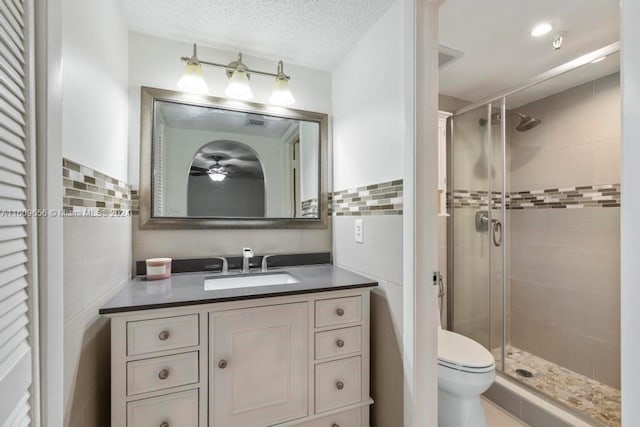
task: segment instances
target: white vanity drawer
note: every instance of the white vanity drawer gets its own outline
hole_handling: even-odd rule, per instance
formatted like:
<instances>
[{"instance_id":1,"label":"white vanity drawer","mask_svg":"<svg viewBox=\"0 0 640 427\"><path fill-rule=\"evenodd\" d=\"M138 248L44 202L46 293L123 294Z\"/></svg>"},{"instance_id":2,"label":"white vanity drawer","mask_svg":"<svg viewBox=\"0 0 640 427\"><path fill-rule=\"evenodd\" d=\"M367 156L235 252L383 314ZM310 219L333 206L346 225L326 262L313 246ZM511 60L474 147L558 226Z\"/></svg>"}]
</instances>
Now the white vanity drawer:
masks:
<instances>
[{"instance_id":1,"label":"white vanity drawer","mask_svg":"<svg viewBox=\"0 0 640 427\"><path fill-rule=\"evenodd\" d=\"M359 322L362 320L362 304L360 295L354 297L350 297L322 300L316 301L315 306L315 326L320 327L338 325Z\"/></svg>"},{"instance_id":2,"label":"white vanity drawer","mask_svg":"<svg viewBox=\"0 0 640 427\"><path fill-rule=\"evenodd\" d=\"M195 383L199 382L198 367L198 351L174 355L140 360L127 363L127 394L132 395Z\"/></svg>"},{"instance_id":3,"label":"white vanity drawer","mask_svg":"<svg viewBox=\"0 0 640 427\"><path fill-rule=\"evenodd\" d=\"M362 427L362 409L358 408L325 417L309 422L302 424L306 427Z\"/></svg>"},{"instance_id":4,"label":"white vanity drawer","mask_svg":"<svg viewBox=\"0 0 640 427\"><path fill-rule=\"evenodd\" d=\"M127 322L127 354L131 356L198 345L199 341L198 314L182 316Z\"/></svg>"},{"instance_id":5,"label":"white vanity drawer","mask_svg":"<svg viewBox=\"0 0 640 427\"><path fill-rule=\"evenodd\" d=\"M315 370L315 381L316 413L320 413L345 406L361 402L362 398L362 365L360 356L334 361L316 365Z\"/></svg>"},{"instance_id":6,"label":"white vanity drawer","mask_svg":"<svg viewBox=\"0 0 640 427\"><path fill-rule=\"evenodd\" d=\"M344 328L315 333L315 355L316 359L321 359L344 355L354 353L359 353L362 349L362 326Z\"/></svg>"},{"instance_id":7,"label":"white vanity drawer","mask_svg":"<svg viewBox=\"0 0 640 427\"><path fill-rule=\"evenodd\" d=\"M130 402L127 405L127 427L198 427L198 420L199 416L198 405L198 390L187 391L165 395L153 398Z\"/></svg>"}]
</instances>

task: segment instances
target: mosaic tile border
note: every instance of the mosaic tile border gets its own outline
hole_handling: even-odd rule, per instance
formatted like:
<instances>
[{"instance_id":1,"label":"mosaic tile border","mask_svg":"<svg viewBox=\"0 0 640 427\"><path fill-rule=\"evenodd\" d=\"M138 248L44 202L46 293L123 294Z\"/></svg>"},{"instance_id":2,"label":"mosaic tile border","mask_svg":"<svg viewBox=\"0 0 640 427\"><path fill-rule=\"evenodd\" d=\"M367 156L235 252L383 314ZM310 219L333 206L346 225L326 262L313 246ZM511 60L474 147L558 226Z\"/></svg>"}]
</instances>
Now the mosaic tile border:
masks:
<instances>
[{"instance_id":1,"label":"mosaic tile border","mask_svg":"<svg viewBox=\"0 0 640 427\"><path fill-rule=\"evenodd\" d=\"M620 207L621 184L605 184L598 185L570 187L514 192L507 194L507 209L519 210L526 209L557 208L571 209L591 207L595 208L604 207ZM449 192L447 204L450 209L452 204L454 208L480 208L488 206L488 191L454 190L452 198ZM492 196L492 209L501 209L501 192L494 192Z\"/></svg>"},{"instance_id":2,"label":"mosaic tile border","mask_svg":"<svg viewBox=\"0 0 640 427\"><path fill-rule=\"evenodd\" d=\"M512 192L507 195L507 209L521 210L526 209L555 208L620 207L620 184L603 184L605 185L584 186L516 192ZM403 215L403 179L328 193L328 214L339 216L395 215ZM454 190L453 195L447 193L447 208L451 208L452 200L454 208L486 208L488 204L488 191ZM139 214L139 192L136 186L128 186L130 199L129 209L133 215ZM302 217L317 216L318 200L314 198L302 202ZM502 192L492 192L492 205L494 209L501 209ZM90 168L74 164L76 168L81 167L90 172ZM92 171L98 179L102 174ZM65 189L65 208L67 196ZM113 178L106 178L117 181Z\"/></svg>"},{"instance_id":3,"label":"mosaic tile border","mask_svg":"<svg viewBox=\"0 0 640 427\"><path fill-rule=\"evenodd\" d=\"M65 213L83 213L87 212L127 216L131 212L131 193L129 185L122 181L65 158L62 165L63 181L63 209Z\"/></svg>"},{"instance_id":4,"label":"mosaic tile border","mask_svg":"<svg viewBox=\"0 0 640 427\"><path fill-rule=\"evenodd\" d=\"M139 191L137 186L132 185L130 186L131 206L131 211L132 215L138 215L139 213Z\"/></svg>"},{"instance_id":5,"label":"mosaic tile border","mask_svg":"<svg viewBox=\"0 0 640 427\"><path fill-rule=\"evenodd\" d=\"M316 218L318 215L319 206L318 205L318 198L313 198L311 199L305 200L301 202L301 213L302 217L309 217Z\"/></svg>"},{"instance_id":6,"label":"mosaic tile border","mask_svg":"<svg viewBox=\"0 0 640 427\"><path fill-rule=\"evenodd\" d=\"M379 215L402 215L403 211L403 179L396 180L333 192L330 202L332 214L339 216L356 216Z\"/></svg>"},{"instance_id":7,"label":"mosaic tile border","mask_svg":"<svg viewBox=\"0 0 640 427\"><path fill-rule=\"evenodd\" d=\"M620 207L620 184L609 184L605 185L597 185L572 187L516 192L511 192L509 200L509 209L546 208L566 208L605 207Z\"/></svg>"},{"instance_id":8,"label":"mosaic tile border","mask_svg":"<svg viewBox=\"0 0 640 427\"><path fill-rule=\"evenodd\" d=\"M453 195L453 208L486 208L488 205L489 196L487 191L480 191L454 190ZM502 192L492 192L492 206L494 209L498 209L502 207ZM451 193L447 193L447 207L451 208ZM508 200L507 201L507 208L509 207ZM510 197L507 194L507 199Z\"/></svg>"}]
</instances>

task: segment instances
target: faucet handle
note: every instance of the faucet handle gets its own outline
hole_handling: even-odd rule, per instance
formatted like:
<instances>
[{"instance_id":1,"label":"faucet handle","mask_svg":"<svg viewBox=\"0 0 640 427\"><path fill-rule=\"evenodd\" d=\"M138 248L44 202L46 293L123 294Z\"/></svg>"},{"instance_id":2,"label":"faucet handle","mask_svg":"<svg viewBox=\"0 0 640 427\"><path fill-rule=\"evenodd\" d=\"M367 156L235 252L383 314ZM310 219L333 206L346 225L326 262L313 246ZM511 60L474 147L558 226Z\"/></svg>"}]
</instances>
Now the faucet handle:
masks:
<instances>
[{"instance_id":1,"label":"faucet handle","mask_svg":"<svg viewBox=\"0 0 640 427\"><path fill-rule=\"evenodd\" d=\"M220 257L214 256L210 258L213 259L217 259L222 261L221 272L221 273L226 274L228 273L228 260L224 257Z\"/></svg>"},{"instance_id":2,"label":"faucet handle","mask_svg":"<svg viewBox=\"0 0 640 427\"><path fill-rule=\"evenodd\" d=\"M266 255L262 257L261 267L261 271L263 272L267 272L268 270L268 259L275 255Z\"/></svg>"},{"instance_id":3,"label":"faucet handle","mask_svg":"<svg viewBox=\"0 0 640 427\"><path fill-rule=\"evenodd\" d=\"M254 257L254 253L252 249L250 248L243 248L242 252L243 258L252 258Z\"/></svg>"}]
</instances>

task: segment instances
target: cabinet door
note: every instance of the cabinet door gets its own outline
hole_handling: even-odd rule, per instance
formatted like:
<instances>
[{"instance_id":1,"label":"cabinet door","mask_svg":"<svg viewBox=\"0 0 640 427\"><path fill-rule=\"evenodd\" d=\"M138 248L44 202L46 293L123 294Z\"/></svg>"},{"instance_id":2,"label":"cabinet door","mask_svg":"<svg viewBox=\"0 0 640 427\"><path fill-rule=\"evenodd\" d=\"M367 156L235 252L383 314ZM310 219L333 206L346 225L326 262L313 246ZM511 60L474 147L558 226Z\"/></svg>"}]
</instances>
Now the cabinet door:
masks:
<instances>
[{"instance_id":1,"label":"cabinet door","mask_svg":"<svg viewBox=\"0 0 640 427\"><path fill-rule=\"evenodd\" d=\"M210 420L213 427L253 427L266 426L308 415L308 395L309 331L308 308L306 302L215 313L210 314L210 409Z\"/></svg>"}]
</instances>

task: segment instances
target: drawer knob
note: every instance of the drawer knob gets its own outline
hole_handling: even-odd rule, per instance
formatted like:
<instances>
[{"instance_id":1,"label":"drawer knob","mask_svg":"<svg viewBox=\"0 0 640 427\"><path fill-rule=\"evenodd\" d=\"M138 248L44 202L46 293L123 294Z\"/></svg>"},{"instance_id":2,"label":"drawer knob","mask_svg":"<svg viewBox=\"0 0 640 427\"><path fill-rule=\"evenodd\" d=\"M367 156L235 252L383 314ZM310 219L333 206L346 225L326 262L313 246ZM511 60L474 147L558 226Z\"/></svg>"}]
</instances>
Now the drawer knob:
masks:
<instances>
[{"instance_id":1,"label":"drawer knob","mask_svg":"<svg viewBox=\"0 0 640 427\"><path fill-rule=\"evenodd\" d=\"M339 307L336 311L336 314L339 316L343 316L344 314L344 309L340 308Z\"/></svg>"},{"instance_id":2,"label":"drawer knob","mask_svg":"<svg viewBox=\"0 0 640 427\"><path fill-rule=\"evenodd\" d=\"M228 366L228 362L225 360L223 359L218 362L218 366L220 369L224 369Z\"/></svg>"},{"instance_id":3,"label":"drawer knob","mask_svg":"<svg viewBox=\"0 0 640 427\"><path fill-rule=\"evenodd\" d=\"M339 424L335 423L334 424L333 422L332 427L340 427Z\"/></svg>"},{"instance_id":4,"label":"drawer knob","mask_svg":"<svg viewBox=\"0 0 640 427\"><path fill-rule=\"evenodd\" d=\"M169 370L167 369L163 369L159 372L158 377L159 379L164 380L168 378L169 376Z\"/></svg>"},{"instance_id":5,"label":"drawer knob","mask_svg":"<svg viewBox=\"0 0 640 427\"><path fill-rule=\"evenodd\" d=\"M170 427L168 422L165 421L163 422L158 426L161 427Z\"/></svg>"},{"instance_id":6,"label":"drawer knob","mask_svg":"<svg viewBox=\"0 0 640 427\"><path fill-rule=\"evenodd\" d=\"M166 330L164 330L159 333L158 338L162 341L164 341L168 339L170 335L170 333Z\"/></svg>"},{"instance_id":7,"label":"drawer knob","mask_svg":"<svg viewBox=\"0 0 640 427\"><path fill-rule=\"evenodd\" d=\"M339 348L340 348L344 347L345 343L342 339L338 339L336 342L336 346Z\"/></svg>"},{"instance_id":8,"label":"drawer knob","mask_svg":"<svg viewBox=\"0 0 640 427\"><path fill-rule=\"evenodd\" d=\"M336 381L336 387L339 391L340 390L344 389L344 383L342 381L338 381L337 383Z\"/></svg>"}]
</instances>

